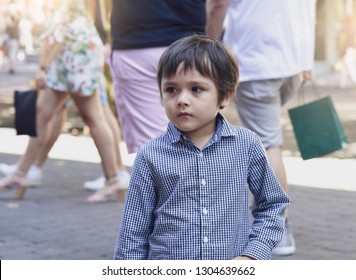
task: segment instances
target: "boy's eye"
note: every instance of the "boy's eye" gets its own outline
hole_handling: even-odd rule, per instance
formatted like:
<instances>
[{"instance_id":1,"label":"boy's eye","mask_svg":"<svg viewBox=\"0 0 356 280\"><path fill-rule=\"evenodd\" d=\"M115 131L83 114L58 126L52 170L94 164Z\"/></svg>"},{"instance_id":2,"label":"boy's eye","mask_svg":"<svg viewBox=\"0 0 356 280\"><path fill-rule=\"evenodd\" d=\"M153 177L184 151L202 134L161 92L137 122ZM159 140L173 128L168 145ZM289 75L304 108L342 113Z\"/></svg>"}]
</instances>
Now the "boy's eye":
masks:
<instances>
[{"instance_id":1,"label":"boy's eye","mask_svg":"<svg viewBox=\"0 0 356 280\"><path fill-rule=\"evenodd\" d=\"M192 89L192 92L197 93L199 93L203 90L201 88L194 86L196 87L192 87L191 91Z\"/></svg>"},{"instance_id":2,"label":"boy's eye","mask_svg":"<svg viewBox=\"0 0 356 280\"><path fill-rule=\"evenodd\" d=\"M171 94L176 92L176 88L172 87L168 87L165 89L165 93L166 92Z\"/></svg>"}]
</instances>

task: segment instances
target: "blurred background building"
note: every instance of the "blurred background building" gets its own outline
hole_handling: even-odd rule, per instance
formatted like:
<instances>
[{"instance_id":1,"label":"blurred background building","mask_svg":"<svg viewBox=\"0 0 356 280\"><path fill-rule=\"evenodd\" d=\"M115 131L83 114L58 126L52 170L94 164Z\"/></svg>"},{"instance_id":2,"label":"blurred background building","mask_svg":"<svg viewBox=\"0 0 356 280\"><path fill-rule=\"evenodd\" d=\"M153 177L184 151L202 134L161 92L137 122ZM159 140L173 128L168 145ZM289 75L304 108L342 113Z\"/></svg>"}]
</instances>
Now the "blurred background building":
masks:
<instances>
[{"instance_id":1,"label":"blurred background building","mask_svg":"<svg viewBox=\"0 0 356 280\"><path fill-rule=\"evenodd\" d=\"M356 21L356 0L317 0L316 41L315 40L316 46L315 59L318 64L328 67L334 67L337 63L347 47L355 47Z\"/></svg>"},{"instance_id":2,"label":"blurred background building","mask_svg":"<svg viewBox=\"0 0 356 280\"><path fill-rule=\"evenodd\" d=\"M356 23L356 0L317 0L316 41L316 49L315 53L316 67L321 67L325 69L332 69L337 70L337 63L343 55L346 49L350 44L355 45ZM38 36L43 30L60 1L56 0L0 0L0 46L2 43L6 16L10 14L20 13L20 46L25 55L29 55L38 51Z\"/></svg>"}]
</instances>

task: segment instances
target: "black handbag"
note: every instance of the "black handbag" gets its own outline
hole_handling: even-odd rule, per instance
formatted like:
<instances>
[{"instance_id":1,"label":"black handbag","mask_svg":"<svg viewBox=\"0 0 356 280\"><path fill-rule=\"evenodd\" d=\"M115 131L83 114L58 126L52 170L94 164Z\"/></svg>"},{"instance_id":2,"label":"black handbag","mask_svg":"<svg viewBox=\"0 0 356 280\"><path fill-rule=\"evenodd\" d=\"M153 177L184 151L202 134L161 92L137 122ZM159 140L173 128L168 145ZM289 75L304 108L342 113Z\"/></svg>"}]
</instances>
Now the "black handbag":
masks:
<instances>
[{"instance_id":1,"label":"black handbag","mask_svg":"<svg viewBox=\"0 0 356 280\"><path fill-rule=\"evenodd\" d=\"M15 120L15 128L18 135L28 135L33 137L37 136L36 125L36 111L37 89L31 89L22 91L16 90L14 93Z\"/></svg>"}]
</instances>

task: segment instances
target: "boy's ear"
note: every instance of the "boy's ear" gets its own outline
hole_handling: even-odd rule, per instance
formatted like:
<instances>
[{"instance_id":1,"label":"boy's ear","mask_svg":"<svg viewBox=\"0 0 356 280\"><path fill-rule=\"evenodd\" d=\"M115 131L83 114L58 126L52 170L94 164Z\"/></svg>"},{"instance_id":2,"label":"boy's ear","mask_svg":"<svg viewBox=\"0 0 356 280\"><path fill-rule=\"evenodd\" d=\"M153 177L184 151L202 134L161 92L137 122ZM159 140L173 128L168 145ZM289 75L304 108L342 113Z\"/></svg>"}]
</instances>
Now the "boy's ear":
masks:
<instances>
[{"instance_id":1,"label":"boy's ear","mask_svg":"<svg viewBox=\"0 0 356 280\"><path fill-rule=\"evenodd\" d=\"M226 107L230 102L234 95L234 93L228 93L225 97L220 104L220 107L218 108L222 109Z\"/></svg>"}]
</instances>

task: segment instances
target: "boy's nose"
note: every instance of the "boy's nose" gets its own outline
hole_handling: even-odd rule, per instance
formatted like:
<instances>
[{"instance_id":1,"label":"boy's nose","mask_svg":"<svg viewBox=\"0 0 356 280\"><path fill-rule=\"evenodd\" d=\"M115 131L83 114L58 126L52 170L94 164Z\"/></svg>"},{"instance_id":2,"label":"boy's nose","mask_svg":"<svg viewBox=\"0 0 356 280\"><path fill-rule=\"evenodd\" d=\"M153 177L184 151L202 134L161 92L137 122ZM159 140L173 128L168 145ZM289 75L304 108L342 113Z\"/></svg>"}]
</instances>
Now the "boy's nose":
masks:
<instances>
[{"instance_id":1,"label":"boy's nose","mask_svg":"<svg viewBox=\"0 0 356 280\"><path fill-rule=\"evenodd\" d=\"M182 91L179 95L177 100L177 104L180 105L184 105L188 104L189 100L188 92L186 91Z\"/></svg>"}]
</instances>

